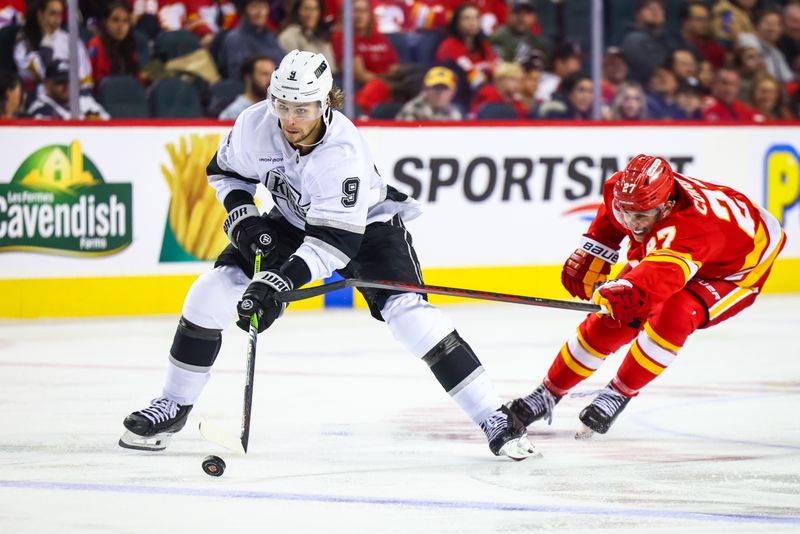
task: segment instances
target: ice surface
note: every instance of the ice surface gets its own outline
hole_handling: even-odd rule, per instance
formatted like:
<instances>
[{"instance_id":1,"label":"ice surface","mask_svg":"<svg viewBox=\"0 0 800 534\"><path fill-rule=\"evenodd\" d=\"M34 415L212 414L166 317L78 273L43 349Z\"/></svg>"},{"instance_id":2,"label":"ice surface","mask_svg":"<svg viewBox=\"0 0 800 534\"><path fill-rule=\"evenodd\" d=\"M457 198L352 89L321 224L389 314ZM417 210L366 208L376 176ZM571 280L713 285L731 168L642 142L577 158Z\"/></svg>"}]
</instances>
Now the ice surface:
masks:
<instances>
[{"instance_id":1,"label":"ice surface","mask_svg":"<svg viewBox=\"0 0 800 534\"><path fill-rule=\"evenodd\" d=\"M800 532L800 297L765 296L741 315L716 328L696 333L671 367L631 403L608 434L582 443L572 439L585 398L567 398L556 408L553 427L535 422L529 434L545 457L518 463L492 456L481 433L440 388L425 365L404 352L385 327L362 310L289 313L259 339L250 454L239 458L202 439L196 427L200 418L211 418L238 434L243 389L246 334L230 328L213 375L185 430L161 454L124 450L117 446L124 416L159 394L177 317L18 321L0 321L0 404L4 421L0 436L0 533L188 533L279 532L408 533L637 532ZM575 312L492 304L451 306L444 308L481 358L503 399L526 394L539 383L558 349L582 318ZM577 390L599 389L611 378L623 355L618 354ZM225 475L217 480L204 474L200 464L206 454L218 454L228 462Z\"/></svg>"}]
</instances>

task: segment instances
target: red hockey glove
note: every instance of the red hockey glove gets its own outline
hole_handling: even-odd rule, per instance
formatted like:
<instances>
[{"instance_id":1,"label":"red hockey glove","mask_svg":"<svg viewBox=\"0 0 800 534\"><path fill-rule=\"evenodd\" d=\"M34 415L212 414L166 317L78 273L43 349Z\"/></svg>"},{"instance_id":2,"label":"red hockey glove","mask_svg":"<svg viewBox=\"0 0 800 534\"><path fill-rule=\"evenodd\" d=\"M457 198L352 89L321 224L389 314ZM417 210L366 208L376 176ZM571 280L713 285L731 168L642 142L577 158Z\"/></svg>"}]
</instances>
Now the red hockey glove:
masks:
<instances>
[{"instance_id":1,"label":"red hockey glove","mask_svg":"<svg viewBox=\"0 0 800 534\"><path fill-rule=\"evenodd\" d=\"M612 265L617 261L619 256L618 249L597 240L595 236L586 233L582 238L579 246L566 261L562 270L562 284L572 296L585 300L590 300L596 286L606 280Z\"/></svg>"},{"instance_id":2,"label":"red hockey glove","mask_svg":"<svg viewBox=\"0 0 800 534\"><path fill-rule=\"evenodd\" d=\"M596 304L606 307L618 326L627 325L637 328L641 323L645 311L644 307L645 303L642 292L625 279L618 279L609 281L600 286L593 294L592 301Z\"/></svg>"}]
</instances>

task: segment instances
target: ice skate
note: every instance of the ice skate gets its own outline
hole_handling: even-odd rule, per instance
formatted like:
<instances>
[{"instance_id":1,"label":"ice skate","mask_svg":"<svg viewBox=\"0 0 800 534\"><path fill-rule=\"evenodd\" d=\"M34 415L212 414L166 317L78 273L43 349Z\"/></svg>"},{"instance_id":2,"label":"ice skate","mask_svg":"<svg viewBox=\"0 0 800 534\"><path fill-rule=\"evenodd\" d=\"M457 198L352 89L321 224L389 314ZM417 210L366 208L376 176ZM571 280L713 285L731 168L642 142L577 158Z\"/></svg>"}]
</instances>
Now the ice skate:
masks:
<instances>
[{"instance_id":1,"label":"ice skate","mask_svg":"<svg viewBox=\"0 0 800 534\"><path fill-rule=\"evenodd\" d=\"M490 450L497 456L506 456L514 460L519 461L532 456L537 457L541 455L527 438L525 428L522 424L510 411L507 406L502 406L490 415L479 424L481 428L485 433L489 442Z\"/></svg>"},{"instance_id":2,"label":"ice skate","mask_svg":"<svg viewBox=\"0 0 800 534\"><path fill-rule=\"evenodd\" d=\"M508 403L507 405L513 415L526 427L538 420L545 418L549 426L552 422L552 413L555 405L559 402L561 398L554 395L542 384L530 394L524 397L516 399Z\"/></svg>"},{"instance_id":3,"label":"ice skate","mask_svg":"<svg viewBox=\"0 0 800 534\"><path fill-rule=\"evenodd\" d=\"M119 445L125 448L157 451L165 449L171 440L172 436L183 428L187 421L187 417L193 406L189 405L181 405L174 401L164 397L160 397L151 401L150 406L142 410L134 412L127 416L123 423L127 430L119 440Z\"/></svg>"},{"instance_id":4,"label":"ice skate","mask_svg":"<svg viewBox=\"0 0 800 534\"><path fill-rule=\"evenodd\" d=\"M581 411L579 418L584 426L576 434L575 439L589 439L594 433L605 434L618 416L632 398L621 394L610 382L604 389L600 391L595 399Z\"/></svg>"}]
</instances>

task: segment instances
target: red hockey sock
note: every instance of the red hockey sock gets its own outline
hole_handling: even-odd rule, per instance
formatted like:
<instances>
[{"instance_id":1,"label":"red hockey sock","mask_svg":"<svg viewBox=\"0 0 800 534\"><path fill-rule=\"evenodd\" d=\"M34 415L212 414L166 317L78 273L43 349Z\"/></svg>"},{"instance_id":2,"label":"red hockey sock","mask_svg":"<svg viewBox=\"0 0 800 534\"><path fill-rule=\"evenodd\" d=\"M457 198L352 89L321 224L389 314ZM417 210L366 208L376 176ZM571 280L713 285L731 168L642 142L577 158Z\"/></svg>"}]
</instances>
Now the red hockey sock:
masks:
<instances>
[{"instance_id":1,"label":"red hockey sock","mask_svg":"<svg viewBox=\"0 0 800 534\"><path fill-rule=\"evenodd\" d=\"M548 372L545 385L554 395L563 396L567 391L586 378L599 368L607 356L632 339L636 334L636 330L629 327L612 328L596 314L591 314L579 326L575 335L563 345Z\"/></svg>"},{"instance_id":2,"label":"red hockey sock","mask_svg":"<svg viewBox=\"0 0 800 534\"><path fill-rule=\"evenodd\" d=\"M661 374L672 362L690 334L705 321L705 312L700 302L686 291L681 291L671 297L653 314L628 351L618 371L614 382L624 394L631 396L637 395L639 390Z\"/></svg>"}]
</instances>

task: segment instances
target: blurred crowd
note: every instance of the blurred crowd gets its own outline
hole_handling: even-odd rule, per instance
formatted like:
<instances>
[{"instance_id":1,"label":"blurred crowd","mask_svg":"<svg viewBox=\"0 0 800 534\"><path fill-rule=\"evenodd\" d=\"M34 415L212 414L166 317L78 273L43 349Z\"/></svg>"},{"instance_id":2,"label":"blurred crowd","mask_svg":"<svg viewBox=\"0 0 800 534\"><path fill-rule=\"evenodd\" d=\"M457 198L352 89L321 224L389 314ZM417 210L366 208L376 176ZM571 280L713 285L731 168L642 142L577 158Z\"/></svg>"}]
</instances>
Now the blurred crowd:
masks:
<instances>
[{"instance_id":1,"label":"blurred crowd","mask_svg":"<svg viewBox=\"0 0 800 534\"><path fill-rule=\"evenodd\" d=\"M69 71L76 68L80 81L79 107L82 118L235 118L243 109L265 98L272 71L287 52L295 48L325 54L339 83L343 61L342 0L78 0L79 41L75 66L71 66L66 7L64 0L0 0L0 109L3 118L69 119ZM593 115L594 88L587 51L591 0L352 0L356 118L410 121L484 119L587 120ZM784 121L800 119L800 0L606 0L600 110L604 120Z\"/></svg>"}]
</instances>

